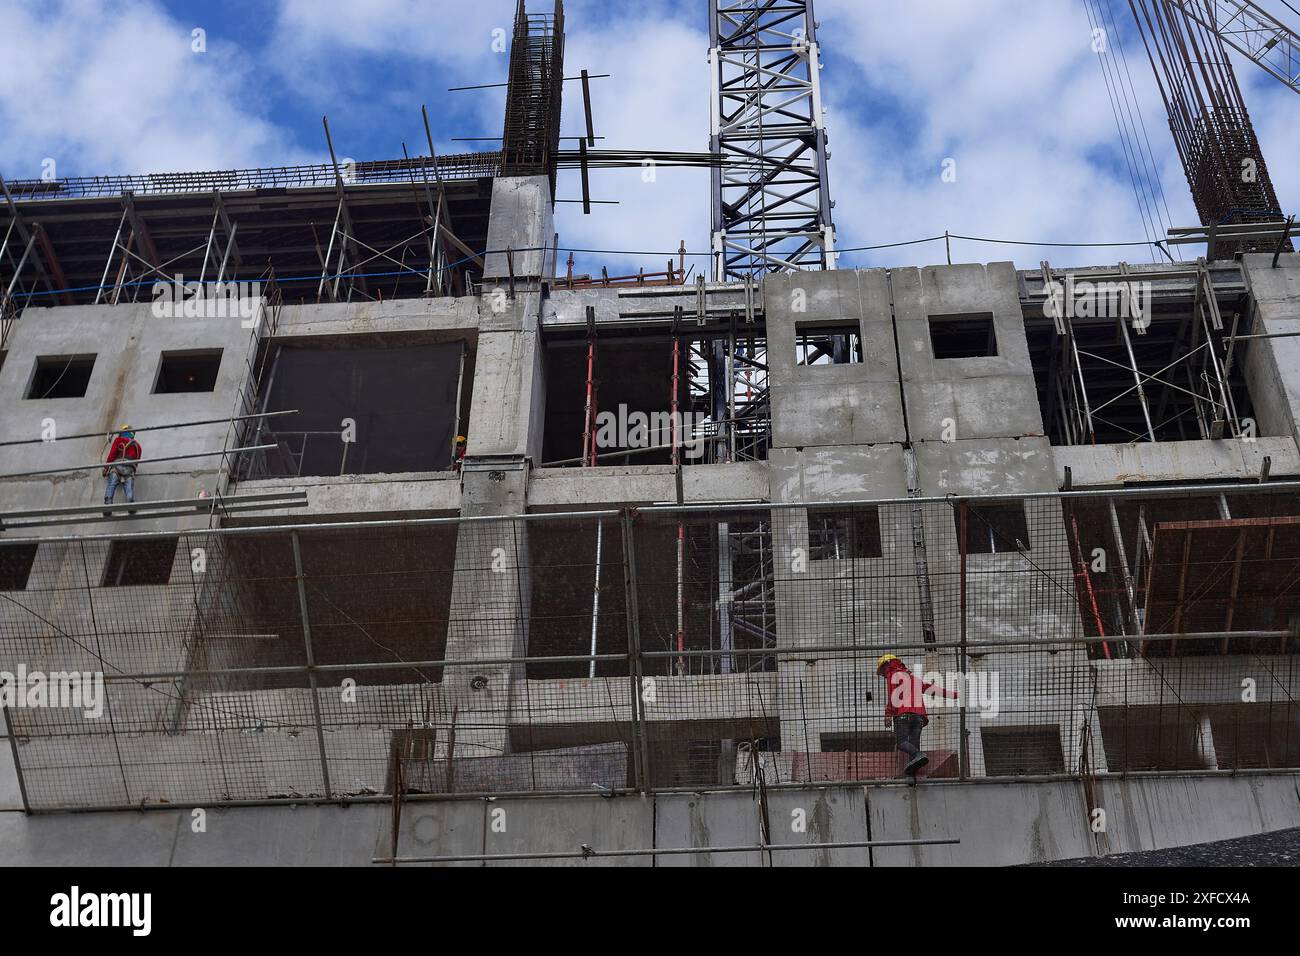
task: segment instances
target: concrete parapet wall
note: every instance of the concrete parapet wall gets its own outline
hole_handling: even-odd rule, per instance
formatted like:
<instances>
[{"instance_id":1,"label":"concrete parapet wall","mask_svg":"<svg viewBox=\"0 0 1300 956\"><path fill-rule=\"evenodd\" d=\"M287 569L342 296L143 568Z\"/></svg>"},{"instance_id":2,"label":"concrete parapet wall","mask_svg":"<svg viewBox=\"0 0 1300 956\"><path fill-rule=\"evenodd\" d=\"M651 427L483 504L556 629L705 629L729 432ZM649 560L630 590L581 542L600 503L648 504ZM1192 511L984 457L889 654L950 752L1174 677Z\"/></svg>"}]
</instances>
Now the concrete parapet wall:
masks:
<instances>
[{"instance_id":1,"label":"concrete parapet wall","mask_svg":"<svg viewBox=\"0 0 1300 956\"><path fill-rule=\"evenodd\" d=\"M823 787L768 790L767 815L773 845L956 839L958 844L772 852L772 865L855 866L1005 866L1165 848L1252 835L1300 825L1295 789L1300 776L1196 777L1101 779L1098 786L1107 821L1104 834L1093 834L1082 787L1072 782L965 784L931 782L915 787ZM404 805L397 843L399 857L548 853L575 853L571 858L532 862L536 865L587 866L638 865L690 866L763 865L760 850L715 854L579 858L583 845L599 851L758 846L762 833L760 804L747 793L663 794L653 798L585 796L411 802ZM374 805L237 808L210 811L207 833L192 833L187 810L40 816L0 810L0 865L167 865L363 866L388 855L392 845L391 806Z\"/></svg>"}]
</instances>

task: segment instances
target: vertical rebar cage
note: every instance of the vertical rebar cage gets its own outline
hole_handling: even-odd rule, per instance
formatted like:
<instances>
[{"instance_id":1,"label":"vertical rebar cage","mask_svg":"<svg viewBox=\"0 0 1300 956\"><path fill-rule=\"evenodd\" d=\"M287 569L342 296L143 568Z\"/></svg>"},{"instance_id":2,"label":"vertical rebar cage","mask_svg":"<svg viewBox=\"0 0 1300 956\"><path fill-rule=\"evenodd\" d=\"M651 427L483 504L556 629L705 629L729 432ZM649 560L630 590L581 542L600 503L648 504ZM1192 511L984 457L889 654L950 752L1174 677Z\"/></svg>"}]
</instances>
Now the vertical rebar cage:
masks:
<instances>
[{"instance_id":1,"label":"vertical rebar cage","mask_svg":"<svg viewBox=\"0 0 1300 956\"><path fill-rule=\"evenodd\" d=\"M1230 21L1220 22L1223 4L1205 0L1129 0L1166 106L1170 126L1201 221L1206 226L1254 223L1277 223L1285 220L1223 38L1232 35L1237 16L1227 11ZM1237 252L1275 251L1276 240L1244 240L1236 243L1220 241L1215 244L1216 258L1231 258Z\"/></svg>"},{"instance_id":2,"label":"vertical rebar cage","mask_svg":"<svg viewBox=\"0 0 1300 956\"><path fill-rule=\"evenodd\" d=\"M556 0L551 14L528 14L523 0L518 1L510 60L503 142L502 176L549 175L554 195L557 153L559 146L563 77L564 17L562 0Z\"/></svg>"},{"instance_id":3,"label":"vertical rebar cage","mask_svg":"<svg viewBox=\"0 0 1300 956\"><path fill-rule=\"evenodd\" d=\"M819 75L821 65L812 0L710 0L710 65L713 105L710 151L720 158L712 173L712 205L714 277L718 281L741 280L776 271L835 268L834 239L827 172L827 154Z\"/></svg>"}]
</instances>

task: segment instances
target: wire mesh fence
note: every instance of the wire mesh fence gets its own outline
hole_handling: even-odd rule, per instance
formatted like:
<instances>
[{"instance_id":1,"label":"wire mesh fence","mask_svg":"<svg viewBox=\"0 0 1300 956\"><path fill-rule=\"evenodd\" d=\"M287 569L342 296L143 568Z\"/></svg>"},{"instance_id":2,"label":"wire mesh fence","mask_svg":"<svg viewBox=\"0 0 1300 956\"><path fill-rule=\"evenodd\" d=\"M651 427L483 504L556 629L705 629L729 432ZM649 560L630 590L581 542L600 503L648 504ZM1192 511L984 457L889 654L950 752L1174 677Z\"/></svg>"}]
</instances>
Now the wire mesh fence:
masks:
<instances>
[{"instance_id":1,"label":"wire mesh fence","mask_svg":"<svg viewBox=\"0 0 1300 956\"><path fill-rule=\"evenodd\" d=\"M984 499L907 499L870 504L641 509L494 519L448 519L247 529L0 545L0 687L25 803L34 810L500 793L648 790L894 780L909 760L897 743L918 724L928 763L919 774L939 779L1300 768L1296 667L1300 528L1292 494L1246 489L1227 494L1153 492Z\"/></svg>"}]
</instances>

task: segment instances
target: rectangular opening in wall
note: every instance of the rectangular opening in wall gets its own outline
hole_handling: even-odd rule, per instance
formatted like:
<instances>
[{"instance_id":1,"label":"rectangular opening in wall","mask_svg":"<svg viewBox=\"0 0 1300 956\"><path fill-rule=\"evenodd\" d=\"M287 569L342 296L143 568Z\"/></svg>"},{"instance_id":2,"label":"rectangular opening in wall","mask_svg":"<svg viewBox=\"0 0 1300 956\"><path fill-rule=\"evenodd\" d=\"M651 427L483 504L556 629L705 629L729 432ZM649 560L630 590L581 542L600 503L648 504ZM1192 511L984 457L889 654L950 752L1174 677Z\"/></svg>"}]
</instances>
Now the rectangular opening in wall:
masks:
<instances>
[{"instance_id":1,"label":"rectangular opening in wall","mask_svg":"<svg viewBox=\"0 0 1300 956\"><path fill-rule=\"evenodd\" d=\"M966 554L991 554L1027 551L1032 549L1023 502L995 504L969 505L967 513ZM954 523L959 539L961 532L961 510L954 510Z\"/></svg>"},{"instance_id":2,"label":"rectangular opening in wall","mask_svg":"<svg viewBox=\"0 0 1300 956\"><path fill-rule=\"evenodd\" d=\"M106 587L124 586L165 585L169 583L177 547L177 538L112 541L102 585Z\"/></svg>"},{"instance_id":3,"label":"rectangular opening in wall","mask_svg":"<svg viewBox=\"0 0 1300 956\"><path fill-rule=\"evenodd\" d=\"M797 322L796 327L796 364L800 366L815 366L849 364L859 364L863 362L863 356L860 326L857 322L830 324L819 322Z\"/></svg>"},{"instance_id":4,"label":"rectangular opening in wall","mask_svg":"<svg viewBox=\"0 0 1300 956\"><path fill-rule=\"evenodd\" d=\"M526 542L530 584L529 603L528 656L538 658L589 654L594 639L597 655L626 654L628 644L622 539L618 522L610 519L583 521L535 521L528 525ZM587 677L590 672L590 661L547 662L536 660L526 665L529 679L553 679ZM627 675L626 661L597 661L596 675L602 677Z\"/></svg>"},{"instance_id":5,"label":"rectangular opening in wall","mask_svg":"<svg viewBox=\"0 0 1300 956\"><path fill-rule=\"evenodd\" d=\"M92 354L79 355L42 356L37 358L33 376L26 395L27 399L48 399L85 397L96 357Z\"/></svg>"},{"instance_id":6,"label":"rectangular opening in wall","mask_svg":"<svg viewBox=\"0 0 1300 956\"><path fill-rule=\"evenodd\" d=\"M191 676L188 686L196 692L236 692L310 687L311 679L305 670L308 640L315 665L332 668L317 674L318 686L336 688L354 681L358 708L383 706L385 688L442 681L442 667L431 663L445 658L459 533L454 523L396 528L298 531L299 578L292 537L286 532L235 535L224 539L219 552L209 544L206 580L217 574L221 583L190 664L194 670L209 673L228 669L269 668L267 672ZM466 624L480 635L504 629L508 606L491 619L481 616ZM189 588L188 574L180 574L179 587ZM480 579L503 578L485 569ZM354 671L333 665L369 665Z\"/></svg>"},{"instance_id":7,"label":"rectangular opening in wall","mask_svg":"<svg viewBox=\"0 0 1300 956\"><path fill-rule=\"evenodd\" d=\"M1251 370L1272 342L1236 342L1228 364L1228 328L1243 334L1260 331L1251 326L1249 297L1239 292L1220 292L1217 302L1224 331L1205 341L1208 320L1194 312L1193 298L1206 308L1210 297L1191 292L1191 282L1187 295L1147 300L1142 320L1114 307L1103 308L1101 315L1071 317L1068 336L1058 335L1052 318L1026 314L1026 336L1044 428L1053 445L1094 445L1264 437L1291 433L1273 414L1270 379Z\"/></svg>"},{"instance_id":8,"label":"rectangular opening in wall","mask_svg":"<svg viewBox=\"0 0 1300 956\"><path fill-rule=\"evenodd\" d=\"M998 354L993 313L975 313L971 314L929 316L929 332L935 359L956 359L980 357L992 357Z\"/></svg>"},{"instance_id":9,"label":"rectangular opening in wall","mask_svg":"<svg viewBox=\"0 0 1300 956\"><path fill-rule=\"evenodd\" d=\"M1200 715L1189 709L1185 703L1177 702L1164 706L1157 705L1105 706L1097 708L1108 772L1172 770L1202 770L1211 767L1200 731Z\"/></svg>"},{"instance_id":10,"label":"rectangular opening in wall","mask_svg":"<svg viewBox=\"0 0 1300 956\"><path fill-rule=\"evenodd\" d=\"M298 410L296 414L270 419L248 444L277 446L272 450L250 454L241 464L245 478L261 478L416 473L451 470L456 434L468 434L471 449L475 438L466 429L469 401L462 383L473 380L473 350L463 341L428 344L404 344L398 341L386 347L361 347L344 336L326 346L282 346L272 359L264 403L268 410Z\"/></svg>"},{"instance_id":11,"label":"rectangular opening in wall","mask_svg":"<svg viewBox=\"0 0 1300 956\"><path fill-rule=\"evenodd\" d=\"M717 429L692 407L693 356L686 338L679 343L677 356L676 407L678 418L674 421L674 353L671 335L621 335L610 332L599 335L592 361L590 397L593 423L588 428L588 342L584 338L552 338L546 342L546 396L542 455L544 467L579 467L594 449L597 466L671 465L674 439L678 442L682 464L699 464L709 459L711 441L706 437ZM584 436L591 436L584 450Z\"/></svg>"},{"instance_id":12,"label":"rectangular opening in wall","mask_svg":"<svg viewBox=\"0 0 1300 956\"><path fill-rule=\"evenodd\" d=\"M809 509L808 516L809 557L814 560L851 560L877 558L883 556L879 512L876 507L863 507L851 510Z\"/></svg>"},{"instance_id":13,"label":"rectangular opening in wall","mask_svg":"<svg viewBox=\"0 0 1300 956\"><path fill-rule=\"evenodd\" d=\"M212 392L215 388L223 350L164 351L161 356L158 373L153 392L157 394Z\"/></svg>"},{"instance_id":14,"label":"rectangular opening in wall","mask_svg":"<svg viewBox=\"0 0 1300 956\"><path fill-rule=\"evenodd\" d=\"M1253 703L1222 705L1211 708L1210 719L1218 770L1248 768L1261 769L1300 768L1300 707L1293 703L1276 703L1269 701L1258 701Z\"/></svg>"},{"instance_id":15,"label":"rectangular opening in wall","mask_svg":"<svg viewBox=\"0 0 1300 956\"><path fill-rule=\"evenodd\" d=\"M635 538L639 631L644 649L669 653L646 660L643 673L656 676L726 674L776 670L776 657L768 651L778 644L776 581L782 557L779 549L773 549L772 513L714 511L689 515L679 524L673 515L646 518L638 527ZM711 653L677 658L670 653L678 648ZM793 531L783 530L782 539Z\"/></svg>"},{"instance_id":16,"label":"rectangular opening in wall","mask_svg":"<svg viewBox=\"0 0 1300 956\"><path fill-rule=\"evenodd\" d=\"M1006 776L1063 773L1065 768L1059 725L1040 726L983 728L981 732L984 753L985 771L988 776Z\"/></svg>"},{"instance_id":17,"label":"rectangular opening in wall","mask_svg":"<svg viewBox=\"0 0 1300 956\"><path fill-rule=\"evenodd\" d=\"M20 591L26 588L34 562L38 546L34 544L0 544L0 591Z\"/></svg>"},{"instance_id":18,"label":"rectangular opening in wall","mask_svg":"<svg viewBox=\"0 0 1300 956\"><path fill-rule=\"evenodd\" d=\"M711 719L648 721L644 728L649 755L650 784L660 788L732 786L737 778L738 765L749 765L748 743L756 737L776 735L777 726L771 718L765 719L756 714L752 720L715 720Z\"/></svg>"}]
</instances>

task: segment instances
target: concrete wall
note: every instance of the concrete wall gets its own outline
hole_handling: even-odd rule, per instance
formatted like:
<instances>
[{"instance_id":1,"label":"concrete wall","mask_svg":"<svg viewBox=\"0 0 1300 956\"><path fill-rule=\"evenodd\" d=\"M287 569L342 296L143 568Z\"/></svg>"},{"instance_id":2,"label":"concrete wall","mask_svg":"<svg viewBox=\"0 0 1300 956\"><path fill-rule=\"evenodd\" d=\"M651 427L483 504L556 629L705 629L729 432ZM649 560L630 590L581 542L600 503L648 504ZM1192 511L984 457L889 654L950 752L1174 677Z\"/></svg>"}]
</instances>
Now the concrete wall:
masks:
<instances>
[{"instance_id":1,"label":"concrete wall","mask_svg":"<svg viewBox=\"0 0 1300 956\"><path fill-rule=\"evenodd\" d=\"M1262 435L1290 435L1300 443L1300 337L1294 334L1300 332L1300 253L1280 256L1278 269L1272 268L1272 255L1247 255L1243 261L1247 284L1256 301L1258 322L1252 333L1287 336L1247 342L1241 362L1253 400L1256 416Z\"/></svg>"},{"instance_id":2,"label":"concrete wall","mask_svg":"<svg viewBox=\"0 0 1300 956\"><path fill-rule=\"evenodd\" d=\"M131 305L28 308L14 329L0 376L0 440L39 439L51 420L58 436L109 431L123 424L143 427L232 416L249 382L248 353L253 330L242 326L240 318L155 318L151 302ZM149 458L222 451L229 425L220 424L139 434L145 458L138 470L135 486L137 500L194 499L202 489L214 494L220 487L220 456L150 464ZM103 501L104 481L98 467L34 479L0 479L0 512L91 505ZM3 473L10 474L102 462L107 450L105 438L90 438L5 447ZM222 349L219 373L214 391L182 394L153 394L163 351ZM36 400L25 398L39 356L96 355L85 397ZM131 531L161 530L206 523L206 518L131 520ZM32 529L39 536L106 530L106 524Z\"/></svg>"},{"instance_id":3,"label":"concrete wall","mask_svg":"<svg viewBox=\"0 0 1300 956\"><path fill-rule=\"evenodd\" d=\"M425 342L452 341L459 338L471 341L478 327L477 301L471 297L406 299L287 305L280 308L274 335L280 340L321 339L334 336L366 337L381 336L391 342L395 336L413 337Z\"/></svg>"},{"instance_id":4,"label":"concrete wall","mask_svg":"<svg viewBox=\"0 0 1300 956\"><path fill-rule=\"evenodd\" d=\"M1064 484L1066 467L1070 468L1073 487L1080 488L1120 487L1130 482L1217 481L1248 481L1260 478L1266 457L1270 459L1270 475L1276 479L1300 475L1300 455L1295 440L1288 435L1284 437L1263 437L1253 441L1238 439L1089 446L1053 447L1054 476L1059 486Z\"/></svg>"},{"instance_id":5,"label":"concrete wall","mask_svg":"<svg viewBox=\"0 0 1300 956\"><path fill-rule=\"evenodd\" d=\"M1004 866L1174 847L1257 834L1300 825L1295 776L1190 777L1107 779L1098 782L1099 802L1106 812L1106 832L1094 835L1088 824L1090 808L1078 783L926 784L916 787L833 787L768 791L769 832L774 845L926 839L959 841L956 845L776 851L769 855L774 866ZM392 847L391 806L380 804L214 809L207 812L206 832L193 833L190 810L34 816L0 806L0 866L62 865L163 866L209 865L300 866L370 865L375 858L388 858ZM759 806L750 793L701 793L609 798L597 796L421 802L404 805L397 841L398 857L531 853L661 849L758 845L761 835ZM653 858L656 866L767 866L766 855L756 852L667 855ZM652 865L650 856L534 861L534 865L579 866ZM0 795L8 793L0 755Z\"/></svg>"},{"instance_id":6,"label":"concrete wall","mask_svg":"<svg viewBox=\"0 0 1300 956\"><path fill-rule=\"evenodd\" d=\"M843 270L823 273L807 272L768 276L764 281L774 448L857 445L901 440L904 433L889 291L885 270ZM856 324L861 335L863 362L854 364L802 366L796 365L796 329L803 323Z\"/></svg>"},{"instance_id":7,"label":"concrete wall","mask_svg":"<svg viewBox=\"0 0 1300 956\"><path fill-rule=\"evenodd\" d=\"M1044 434L1021 312L1016 271L1010 262L986 265L940 266L892 271L892 286L910 435L916 442L1039 436ZM973 313L991 313L997 342L997 356L937 360L930 339L929 317Z\"/></svg>"}]
</instances>

